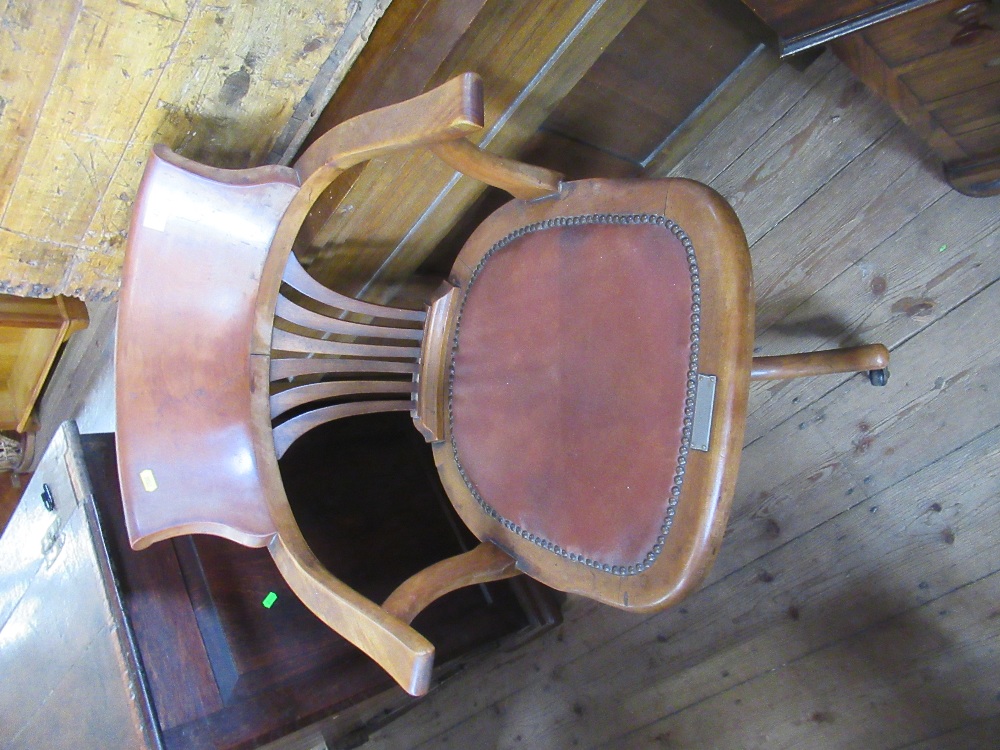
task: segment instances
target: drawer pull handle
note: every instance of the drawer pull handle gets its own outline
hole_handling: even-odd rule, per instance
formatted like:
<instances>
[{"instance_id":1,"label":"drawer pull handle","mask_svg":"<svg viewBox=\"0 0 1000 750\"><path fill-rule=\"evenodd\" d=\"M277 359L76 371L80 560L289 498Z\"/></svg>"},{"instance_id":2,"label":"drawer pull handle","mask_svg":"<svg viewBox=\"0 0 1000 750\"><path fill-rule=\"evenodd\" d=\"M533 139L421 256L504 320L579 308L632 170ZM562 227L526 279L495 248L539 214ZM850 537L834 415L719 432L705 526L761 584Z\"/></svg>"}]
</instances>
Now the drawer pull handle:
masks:
<instances>
[{"instance_id":1,"label":"drawer pull handle","mask_svg":"<svg viewBox=\"0 0 1000 750\"><path fill-rule=\"evenodd\" d=\"M952 37L951 45L955 47L962 47L969 46L981 40L988 34L994 31L993 26L986 22L986 15L990 9L990 4L982 0L976 0L957 9L950 14L950 20L962 28Z\"/></svg>"}]
</instances>

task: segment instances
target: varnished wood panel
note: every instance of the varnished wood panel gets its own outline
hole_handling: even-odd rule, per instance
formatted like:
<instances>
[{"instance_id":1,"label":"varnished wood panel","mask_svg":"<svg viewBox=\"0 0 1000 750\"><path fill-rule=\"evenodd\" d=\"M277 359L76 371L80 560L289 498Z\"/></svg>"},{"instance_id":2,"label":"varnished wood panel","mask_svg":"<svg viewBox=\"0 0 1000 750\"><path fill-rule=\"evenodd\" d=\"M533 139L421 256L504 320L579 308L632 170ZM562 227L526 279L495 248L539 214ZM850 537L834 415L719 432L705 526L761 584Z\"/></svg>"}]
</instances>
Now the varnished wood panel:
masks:
<instances>
[{"instance_id":1,"label":"varnished wood panel","mask_svg":"<svg viewBox=\"0 0 1000 750\"><path fill-rule=\"evenodd\" d=\"M838 40L834 49L842 61L868 86L886 100L893 102L893 106L902 121L922 138L941 156L947 159L963 159L968 155L949 133L928 113L914 93L901 83L895 75L882 65L877 53L860 34Z\"/></svg>"},{"instance_id":2,"label":"varnished wood panel","mask_svg":"<svg viewBox=\"0 0 1000 750\"><path fill-rule=\"evenodd\" d=\"M185 155L222 166L245 166L263 161L302 98L313 88L318 70L338 81L358 51L367 31L388 3L358 2L262 4L244 0L204 3L173 0L120 3L102 0L40 4L17 0L3 9L4 45L0 127L0 291L43 297L58 293L95 299L111 296L117 287L130 206L150 146L163 142Z\"/></svg>"},{"instance_id":3,"label":"varnished wood panel","mask_svg":"<svg viewBox=\"0 0 1000 750\"><path fill-rule=\"evenodd\" d=\"M62 344L75 332L87 326L88 316L85 305L78 300L62 296L45 300L25 299L8 295L0 295L0 429L22 432L29 431L33 416L33 408Z\"/></svg>"},{"instance_id":4,"label":"varnished wood panel","mask_svg":"<svg viewBox=\"0 0 1000 750\"><path fill-rule=\"evenodd\" d=\"M865 31L839 39L833 45L834 50L859 78L891 104L901 119L932 147L945 164L945 176L953 187L970 196L994 196L999 190L993 165L1000 143L985 138L1000 121L997 108L1000 79L996 63L1000 58L1000 39L991 25L996 23L994 3L963 3L958 0L948 0L934 3ZM979 135L969 142L961 136L973 131Z\"/></svg>"},{"instance_id":5,"label":"varnished wood panel","mask_svg":"<svg viewBox=\"0 0 1000 750\"><path fill-rule=\"evenodd\" d=\"M1000 65L992 61L1000 58L1000 40L992 44L988 41L966 47L950 48L943 52L926 56L909 65L898 68L901 79L922 102L933 102L973 91L1000 80ZM885 55L884 51L880 46L879 55Z\"/></svg>"},{"instance_id":6,"label":"varnished wood panel","mask_svg":"<svg viewBox=\"0 0 1000 750\"><path fill-rule=\"evenodd\" d=\"M932 0L843 0L833 3L810 0L743 0L766 24L776 32L782 56L791 55L827 42L847 34L853 33L936 1Z\"/></svg>"},{"instance_id":7,"label":"varnished wood panel","mask_svg":"<svg viewBox=\"0 0 1000 750\"><path fill-rule=\"evenodd\" d=\"M956 138L967 133L988 128L1000 127L1000 80L965 93L958 94L938 101L931 105L931 110L935 118Z\"/></svg>"},{"instance_id":8,"label":"varnished wood panel","mask_svg":"<svg viewBox=\"0 0 1000 750\"><path fill-rule=\"evenodd\" d=\"M969 131L958 136L956 140L966 152L975 155L981 155L985 156L991 153L1000 141L1000 123L991 126Z\"/></svg>"},{"instance_id":9,"label":"varnished wood panel","mask_svg":"<svg viewBox=\"0 0 1000 750\"><path fill-rule=\"evenodd\" d=\"M638 0L610 4L593 0L545 0L540 4L529 5L503 0L489 0L466 29L444 35L444 42L453 45L440 63L440 50L429 62L418 54L414 60L427 87L466 70L479 73L484 79L486 124L480 145L498 155L516 156L548 115L646 1ZM307 244L299 248L314 275L333 287L378 298L393 294L392 286L404 282L424 261L459 218L485 190L483 184L457 174L426 151L372 161L346 189L334 186L334 198L323 203L319 221L308 227Z\"/></svg>"},{"instance_id":10,"label":"varnished wood panel","mask_svg":"<svg viewBox=\"0 0 1000 750\"><path fill-rule=\"evenodd\" d=\"M645 163L645 169L650 174L666 174L717 126L737 109L746 98L760 87L782 63L764 43L760 43L716 88L664 141L659 152Z\"/></svg>"},{"instance_id":11,"label":"varnished wood panel","mask_svg":"<svg viewBox=\"0 0 1000 750\"><path fill-rule=\"evenodd\" d=\"M546 120L545 129L641 164L655 154L662 143L757 45L753 16L741 4L727 0L713 0L709 2L653 0L647 3Z\"/></svg>"},{"instance_id":12,"label":"varnished wood panel","mask_svg":"<svg viewBox=\"0 0 1000 750\"><path fill-rule=\"evenodd\" d=\"M993 46L989 44L954 45L953 40L962 27L951 14L969 4L968 0L937 0L922 7L911 10L894 18L891 23L875 25L864 30L865 38L880 50L880 55L887 65L894 67L907 66L912 63L931 58L938 53L948 53L959 56L974 55L984 47ZM986 11L978 15L985 20Z\"/></svg>"},{"instance_id":13,"label":"varnished wood panel","mask_svg":"<svg viewBox=\"0 0 1000 750\"><path fill-rule=\"evenodd\" d=\"M303 144L306 148L332 127L352 117L417 96L427 90L437 70L465 34L490 0L396 0L374 29L367 45L345 76L335 95L320 114L312 131ZM401 57L405 64L398 64Z\"/></svg>"},{"instance_id":14,"label":"varnished wood panel","mask_svg":"<svg viewBox=\"0 0 1000 750\"><path fill-rule=\"evenodd\" d=\"M735 89L720 86L735 77L742 81L743 91L756 85L776 63L762 54L760 26L740 3L729 0L695 3L684 0L649 0L546 118L537 131L521 148L520 159L559 171L569 179L639 176L650 161L660 165L677 151L674 143L691 142L694 111L710 106L716 121L735 106ZM497 191L487 191L476 204L465 212L421 267L421 273L443 276L473 228L509 198ZM717 98L714 93L723 88L730 92Z\"/></svg>"}]
</instances>

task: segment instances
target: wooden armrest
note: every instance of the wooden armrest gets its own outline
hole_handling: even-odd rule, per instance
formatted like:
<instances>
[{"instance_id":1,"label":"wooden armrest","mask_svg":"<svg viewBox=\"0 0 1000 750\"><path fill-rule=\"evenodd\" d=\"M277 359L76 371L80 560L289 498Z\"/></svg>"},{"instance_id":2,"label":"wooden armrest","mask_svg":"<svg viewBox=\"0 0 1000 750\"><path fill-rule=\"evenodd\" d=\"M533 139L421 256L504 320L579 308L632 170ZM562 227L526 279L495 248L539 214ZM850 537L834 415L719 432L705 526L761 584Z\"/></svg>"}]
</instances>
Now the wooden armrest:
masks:
<instances>
[{"instance_id":1,"label":"wooden armrest","mask_svg":"<svg viewBox=\"0 0 1000 750\"><path fill-rule=\"evenodd\" d=\"M444 560L426 568L408 579L395 590L383 604L383 609L406 623L410 622L433 601L450 592L466 586L510 578L521 573L516 568L516 561L508 554L490 542L484 542L471 551Z\"/></svg>"},{"instance_id":2,"label":"wooden armrest","mask_svg":"<svg viewBox=\"0 0 1000 750\"><path fill-rule=\"evenodd\" d=\"M434 646L405 622L364 597L328 572L313 554L296 528L275 535L268 548L281 574L301 601L326 624L377 662L410 694L416 696L424 695L429 688L434 656Z\"/></svg>"},{"instance_id":3,"label":"wooden armrest","mask_svg":"<svg viewBox=\"0 0 1000 750\"><path fill-rule=\"evenodd\" d=\"M481 129L483 122L482 78L472 73L465 73L420 96L354 117L334 127L311 145L295 163L294 168L303 182L335 176L351 166L395 150L459 138Z\"/></svg>"}]
</instances>

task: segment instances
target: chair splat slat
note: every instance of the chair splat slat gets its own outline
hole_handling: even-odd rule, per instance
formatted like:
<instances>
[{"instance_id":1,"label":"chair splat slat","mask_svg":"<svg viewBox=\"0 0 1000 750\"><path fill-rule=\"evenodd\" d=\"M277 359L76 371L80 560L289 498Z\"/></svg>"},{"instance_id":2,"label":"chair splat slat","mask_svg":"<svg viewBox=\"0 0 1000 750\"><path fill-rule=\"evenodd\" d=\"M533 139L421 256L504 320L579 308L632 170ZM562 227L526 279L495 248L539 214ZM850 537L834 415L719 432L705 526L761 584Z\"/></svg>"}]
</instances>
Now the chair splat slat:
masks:
<instances>
[{"instance_id":1,"label":"chair splat slat","mask_svg":"<svg viewBox=\"0 0 1000 750\"><path fill-rule=\"evenodd\" d=\"M423 334L422 329L390 327L349 321L324 315L300 306L283 296L279 296L276 305L275 316L288 322L324 333L382 339L400 339L420 341Z\"/></svg>"},{"instance_id":2,"label":"chair splat slat","mask_svg":"<svg viewBox=\"0 0 1000 750\"><path fill-rule=\"evenodd\" d=\"M352 380L314 383L296 386L270 396L271 417L274 419L293 408L321 400L339 397L369 394L395 394L412 396L414 387L412 381L389 380L385 381L367 381Z\"/></svg>"},{"instance_id":3,"label":"chair splat slat","mask_svg":"<svg viewBox=\"0 0 1000 750\"><path fill-rule=\"evenodd\" d=\"M303 375L326 374L344 374L348 373L367 374L386 373L412 375L417 371L417 362L377 360L309 357L272 357L270 364L270 378L271 382Z\"/></svg>"},{"instance_id":4,"label":"chair splat slat","mask_svg":"<svg viewBox=\"0 0 1000 750\"><path fill-rule=\"evenodd\" d=\"M299 292L321 303L346 311L384 319L416 321L423 324L427 314L422 310L389 307L357 300L329 289L309 275L292 252L289 256L281 281Z\"/></svg>"},{"instance_id":5,"label":"chair splat slat","mask_svg":"<svg viewBox=\"0 0 1000 750\"><path fill-rule=\"evenodd\" d=\"M292 418L272 429L276 455L280 459L291 445L304 434L321 425L334 420L357 415L393 411L412 411L416 403L409 400L393 400L389 401L365 401L333 405L310 411Z\"/></svg>"},{"instance_id":6,"label":"chair splat slat","mask_svg":"<svg viewBox=\"0 0 1000 750\"><path fill-rule=\"evenodd\" d=\"M378 344L363 344L339 342L316 339L276 329L272 337L272 349L280 351L304 353L323 354L379 358L403 358L416 360L421 348Z\"/></svg>"}]
</instances>

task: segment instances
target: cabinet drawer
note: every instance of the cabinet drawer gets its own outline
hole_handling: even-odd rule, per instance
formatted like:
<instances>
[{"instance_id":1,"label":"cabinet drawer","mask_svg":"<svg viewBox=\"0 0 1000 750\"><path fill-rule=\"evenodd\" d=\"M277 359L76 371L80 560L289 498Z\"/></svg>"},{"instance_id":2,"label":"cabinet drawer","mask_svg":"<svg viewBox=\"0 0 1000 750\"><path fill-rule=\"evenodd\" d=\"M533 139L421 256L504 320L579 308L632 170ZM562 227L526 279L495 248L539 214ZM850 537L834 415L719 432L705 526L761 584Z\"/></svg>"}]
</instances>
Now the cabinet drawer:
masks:
<instances>
[{"instance_id":1,"label":"cabinet drawer","mask_svg":"<svg viewBox=\"0 0 1000 750\"><path fill-rule=\"evenodd\" d=\"M997 151L997 144L1000 144L1000 123L991 126L975 130L956 136L956 140L967 153L973 156L992 154Z\"/></svg>"},{"instance_id":2,"label":"cabinet drawer","mask_svg":"<svg viewBox=\"0 0 1000 750\"><path fill-rule=\"evenodd\" d=\"M922 102L931 103L959 94L965 93L996 82L1000 82L1000 34L995 34L990 38L969 47L948 49L898 69L899 77Z\"/></svg>"},{"instance_id":3,"label":"cabinet drawer","mask_svg":"<svg viewBox=\"0 0 1000 750\"><path fill-rule=\"evenodd\" d=\"M949 134L955 136L992 127L1000 124L1000 81L972 91L942 100L931 107L931 112L934 117ZM994 144L994 149L999 144Z\"/></svg>"},{"instance_id":4,"label":"cabinet drawer","mask_svg":"<svg viewBox=\"0 0 1000 750\"><path fill-rule=\"evenodd\" d=\"M888 22L872 26L863 32L868 42L878 50L884 62L890 67L898 68L925 57L952 50L960 51L966 48L956 43L956 36L963 28L954 15L956 11L970 4L968 0L943 0L898 16ZM996 3L989 3L983 13L986 22L997 28L998 13ZM1000 35L995 31L991 34L985 31L968 46L983 45L991 35L995 46Z\"/></svg>"}]
</instances>

